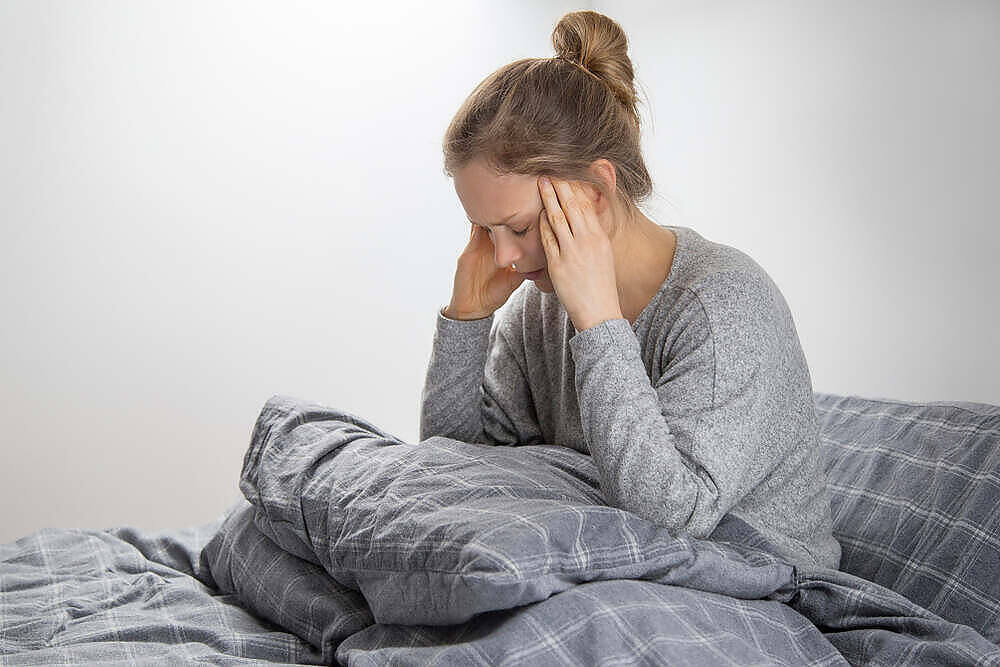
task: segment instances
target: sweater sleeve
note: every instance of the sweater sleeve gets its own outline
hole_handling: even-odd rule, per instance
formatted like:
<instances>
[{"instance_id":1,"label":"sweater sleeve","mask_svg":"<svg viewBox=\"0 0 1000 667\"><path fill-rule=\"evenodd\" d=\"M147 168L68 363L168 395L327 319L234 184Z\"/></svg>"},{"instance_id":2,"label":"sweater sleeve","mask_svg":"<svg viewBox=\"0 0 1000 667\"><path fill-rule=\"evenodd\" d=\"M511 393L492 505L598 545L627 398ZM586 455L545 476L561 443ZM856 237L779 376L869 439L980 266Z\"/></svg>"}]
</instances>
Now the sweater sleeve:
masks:
<instances>
[{"instance_id":1,"label":"sweater sleeve","mask_svg":"<svg viewBox=\"0 0 1000 667\"><path fill-rule=\"evenodd\" d=\"M748 288L745 281L736 280L719 292L723 322L711 319L700 297L688 290L677 336L664 344L661 375L652 380L643 363L638 340L626 318L612 319L580 332L570 339L583 431L610 504L625 509L679 534L684 533L700 538L708 537L725 514L773 469L784 454L774 434L782 416L772 409L772 394L784 391L775 380L774 328L770 321L767 288Z\"/></svg>"},{"instance_id":2,"label":"sweater sleeve","mask_svg":"<svg viewBox=\"0 0 1000 667\"><path fill-rule=\"evenodd\" d=\"M430 359L423 389L420 422L420 441L433 436L444 436L463 441L494 445L512 445L538 443L541 437L525 371L523 350L511 344L503 320L496 319L494 315L478 320L452 320L439 311Z\"/></svg>"}]
</instances>

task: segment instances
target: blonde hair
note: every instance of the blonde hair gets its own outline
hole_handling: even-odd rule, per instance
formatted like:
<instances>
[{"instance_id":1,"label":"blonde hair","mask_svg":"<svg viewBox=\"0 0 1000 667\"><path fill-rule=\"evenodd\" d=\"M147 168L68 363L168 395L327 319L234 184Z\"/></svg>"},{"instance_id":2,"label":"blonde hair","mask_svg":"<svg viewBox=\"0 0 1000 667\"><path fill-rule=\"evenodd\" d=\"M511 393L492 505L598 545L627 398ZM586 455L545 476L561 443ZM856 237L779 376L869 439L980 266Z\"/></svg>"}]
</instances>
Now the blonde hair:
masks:
<instances>
[{"instance_id":1,"label":"blonde hair","mask_svg":"<svg viewBox=\"0 0 1000 667\"><path fill-rule=\"evenodd\" d=\"M618 24L606 16L590 10L567 13L558 21L551 36L556 57L520 59L504 66L484 78L465 99L448 126L443 140L444 172L449 177L473 159L482 158L498 175L519 174L589 182L611 198L605 183L588 169L596 159L604 158L614 166L616 174L616 195L631 215L637 203L652 194L652 182L641 153L639 117L633 67L627 52L627 36Z\"/></svg>"}]
</instances>

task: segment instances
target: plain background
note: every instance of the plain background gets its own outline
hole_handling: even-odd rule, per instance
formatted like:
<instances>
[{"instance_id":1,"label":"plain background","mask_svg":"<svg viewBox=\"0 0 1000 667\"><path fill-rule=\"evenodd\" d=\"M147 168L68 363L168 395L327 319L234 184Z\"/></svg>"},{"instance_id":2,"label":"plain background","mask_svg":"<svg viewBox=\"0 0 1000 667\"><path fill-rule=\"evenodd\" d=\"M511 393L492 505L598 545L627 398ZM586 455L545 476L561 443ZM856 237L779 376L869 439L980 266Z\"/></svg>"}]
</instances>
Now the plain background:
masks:
<instances>
[{"instance_id":1,"label":"plain background","mask_svg":"<svg viewBox=\"0 0 1000 667\"><path fill-rule=\"evenodd\" d=\"M770 273L791 306L816 391L915 401L1000 402L998 333L1000 142L1000 4L992 0L720 1L357 3L0 0L0 282L3 451L0 461L0 542L46 527L169 529L212 520L239 496L239 471L257 413L270 395L281 392L354 412L407 440L417 440L420 396L438 309L449 302L457 257L468 240L468 222L441 162L441 136L460 102L485 75L516 58L553 56L549 34L562 13L584 8L605 12L627 31L643 104L644 150L656 191L643 210L660 224L681 225L748 253Z\"/></svg>"}]
</instances>

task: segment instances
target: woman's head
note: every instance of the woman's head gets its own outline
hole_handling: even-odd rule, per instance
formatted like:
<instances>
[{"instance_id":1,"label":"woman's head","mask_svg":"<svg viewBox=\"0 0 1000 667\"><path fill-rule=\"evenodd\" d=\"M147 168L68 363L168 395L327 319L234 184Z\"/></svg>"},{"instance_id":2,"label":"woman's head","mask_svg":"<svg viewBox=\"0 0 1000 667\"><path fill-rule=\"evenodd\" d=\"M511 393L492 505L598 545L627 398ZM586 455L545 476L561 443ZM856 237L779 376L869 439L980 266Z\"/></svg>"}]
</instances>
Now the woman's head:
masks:
<instances>
[{"instance_id":1,"label":"woman's head","mask_svg":"<svg viewBox=\"0 0 1000 667\"><path fill-rule=\"evenodd\" d=\"M470 220L491 229L500 266L514 262L523 273L546 265L538 231L538 216L543 207L535 180L541 175L582 182L589 191L606 200L612 237L620 225L629 223L639 201L649 196L653 187L640 150L640 126L632 65L627 53L627 39L621 27L610 18L592 11L579 11L563 15L551 34L556 57L523 59L509 64L487 76L464 101L447 129L443 143L445 173L455 179L456 190ZM506 226L489 227L516 213ZM527 229L526 236L515 236L514 232Z\"/></svg>"}]
</instances>

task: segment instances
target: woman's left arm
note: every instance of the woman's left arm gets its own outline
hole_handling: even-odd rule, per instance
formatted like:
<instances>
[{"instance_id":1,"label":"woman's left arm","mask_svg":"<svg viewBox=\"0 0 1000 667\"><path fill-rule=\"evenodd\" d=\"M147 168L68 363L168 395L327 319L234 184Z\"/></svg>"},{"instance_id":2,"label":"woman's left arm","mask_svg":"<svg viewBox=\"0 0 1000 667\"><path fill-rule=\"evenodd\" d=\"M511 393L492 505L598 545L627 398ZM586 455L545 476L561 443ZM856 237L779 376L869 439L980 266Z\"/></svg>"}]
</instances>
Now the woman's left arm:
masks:
<instances>
[{"instance_id":1,"label":"woman's left arm","mask_svg":"<svg viewBox=\"0 0 1000 667\"><path fill-rule=\"evenodd\" d=\"M787 456L816 462L806 437L815 437L815 411L808 372L787 307L773 282L759 266L715 271L684 292L671 307L671 332L656 338L662 347L658 378L651 379L641 358L639 342L620 308L611 243L599 220L592 197L579 183L538 178L538 187L545 207L540 215L540 236L556 293L578 333L569 342L575 362L575 380L583 433L602 479L602 490L610 503L675 531L707 538L729 510L767 478ZM776 488L789 479L781 479L769 480Z\"/></svg>"},{"instance_id":2,"label":"woman's left arm","mask_svg":"<svg viewBox=\"0 0 1000 667\"><path fill-rule=\"evenodd\" d=\"M762 483L793 447L812 406L808 382L789 381L771 314L772 296L766 281L735 274L706 288L707 310L701 296L688 289L675 305L681 313L663 347L659 376L652 380L641 357L639 341L626 319L611 319L576 334L569 342L575 362L575 377L583 434L602 479L602 489L609 503L674 531L705 539L725 514L749 492ZM714 300L725 304L724 317L709 315ZM808 404L802 400L808 390Z\"/></svg>"}]
</instances>

